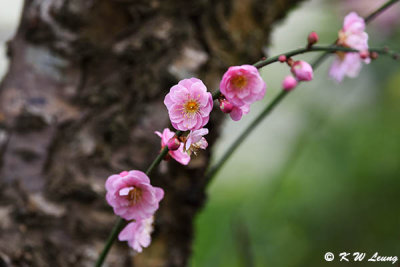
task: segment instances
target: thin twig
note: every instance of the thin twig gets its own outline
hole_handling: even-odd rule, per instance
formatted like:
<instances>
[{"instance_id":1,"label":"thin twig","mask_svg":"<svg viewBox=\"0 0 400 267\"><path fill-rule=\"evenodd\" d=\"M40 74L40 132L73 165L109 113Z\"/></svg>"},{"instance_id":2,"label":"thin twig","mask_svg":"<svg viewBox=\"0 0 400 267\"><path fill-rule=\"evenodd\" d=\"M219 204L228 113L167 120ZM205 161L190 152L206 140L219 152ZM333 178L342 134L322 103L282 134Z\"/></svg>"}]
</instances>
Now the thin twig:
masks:
<instances>
[{"instance_id":1,"label":"thin twig","mask_svg":"<svg viewBox=\"0 0 400 267\"><path fill-rule=\"evenodd\" d=\"M109 236L101 253L95 264L95 267L100 267L103 263L113 243L124 226L125 226L126 222L124 219L120 218L119 218L117 222L115 224Z\"/></svg>"},{"instance_id":2,"label":"thin twig","mask_svg":"<svg viewBox=\"0 0 400 267\"><path fill-rule=\"evenodd\" d=\"M368 23L378 16L379 15L384 11L394 4L400 0L391 0L387 2L375 11L371 13L371 14L364 18L365 22Z\"/></svg>"}]
</instances>

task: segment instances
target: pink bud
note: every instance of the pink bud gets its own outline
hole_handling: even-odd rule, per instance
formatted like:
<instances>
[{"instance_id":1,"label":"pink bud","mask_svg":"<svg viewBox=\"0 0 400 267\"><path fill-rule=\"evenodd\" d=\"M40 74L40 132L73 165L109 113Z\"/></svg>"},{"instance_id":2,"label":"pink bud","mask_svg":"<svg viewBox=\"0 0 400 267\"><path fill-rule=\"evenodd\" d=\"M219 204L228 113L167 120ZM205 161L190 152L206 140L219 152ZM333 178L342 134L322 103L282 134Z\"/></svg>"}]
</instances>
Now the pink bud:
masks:
<instances>
[{"instance_id":1,"label":"pink bud","mask_svg":"<svg viewBox=\"0 0 400 267\"><path fill-rule=\"evenodd\" d=\"M360 52L359 53L360 57L363 59L367 59L369 57L369 53L368 50L364 50Z\"/></svg>"},{"instance_id":2,"label":"pink bud","mask_svg":"<svg viewBox=\"0 0 400 267\"><path fill-rule=\"evenodd\" d=\"M310 46L318 42L319 38L318 34L315 32L311 32L308 36L308 43Z\"/></svg>"},{"instance_id":3,"label":"pink bud","mask_svg":"<svg viewBox=\"0 0 400 267\"><path fill-rule=\"evenodd\" d=\"M282 83L282 86L285 91L290 91L297 86L297 80L293 77L289 75L287 76L286 76Z\"/></svg>"},{"instance_id":4,"label":"pink bud","mask_svg":"<svg viewBox=\"0 0 400 267\"><path fill-rule=\"evenodd\" d=\"M234 107L232 103L231 103L227 100L225 99L221 99L223 100L219 100L220 104L220 108L222 112L226 113L230 113L232 111L233 107Z\"/></svg>"},{"instance_id":5,"label":"pink bud","mask_svg":"<svg viewBox=\"0 0 400 267\"><path fill-rule=\"evenodd\" d=\"M286 62L287 59L285 55L280 55L278 59L278 60L282 63Z\"/></svg>"},{"instance_id":6,"label":"pink bud","mask_svg":"<svg viewBox=\"0 0 400 267\"><path fill-rule=\"evenodd\" d=\"M313 70L311 66L311 65L304 61L300 61L295 61L292 66L291 69L291 71L296 78L300 81L311 81L313 78Z\"/></svg>"},{"instance_id":7,"label":"pink bud","mask_svg":"<svg viewBox=\"0 0 400 267\"><path fill-rule=\"evenodd\" d=\"M179 139L175 136L170 139L169 140L167 143L168 148L170 151L174 151L178 149L179 149L181 143L180 143Z\"/></svg>"}]
</instances>

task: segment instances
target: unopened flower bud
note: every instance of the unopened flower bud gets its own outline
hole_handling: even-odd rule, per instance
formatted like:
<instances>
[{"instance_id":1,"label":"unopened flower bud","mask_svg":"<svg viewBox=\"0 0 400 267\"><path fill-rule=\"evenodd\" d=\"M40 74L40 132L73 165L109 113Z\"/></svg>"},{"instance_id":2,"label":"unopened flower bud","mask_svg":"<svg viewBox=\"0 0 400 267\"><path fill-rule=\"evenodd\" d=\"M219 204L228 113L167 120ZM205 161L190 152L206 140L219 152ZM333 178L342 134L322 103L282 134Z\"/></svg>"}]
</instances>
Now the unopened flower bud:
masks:
<instances>
[{"instance_id":1,"label":"unopened flower bud","mask_svg":"<svg viewBox=\"0 0 400 267\"><path fill-rule=\"evenodd\" d=\"M318 34L315 32L311 32L308 36L307 41L308 39L308 45L311 46L316 43L318 42L319 38Z\"/></svg>"},{"instance_id":2,"label":"unopened flower bud","mask_svg":"<svg viewBox=\"0 0 400 267\"><path fill-rule=\"evenodd\" d=\"M278 59L278 60L282 63L286 62L287 59L285 55L280 55Z\"/></svg>"},{"instance_id":3,"label":"unopened flower bud","mask_svg":"<svg viewBox=\"0 0 400 267\"><path fill-rule=\"evenodd\" d=\"M313 70L310 64L304 61L300 60L301 61L295 61L292 66L291 69L291 71L298 81L311 81L313 78Z\"/></svg>"},{"instance_id":4,"label":"unopened flower bud","mask_svg":"<svg viewBox=\"0 0 400 267\"><path fill-rule=\"evenodd\" d=\"M289 75L287 76L286 76L282 83L282 86L285 91L290 91L297 86L297 80L293 77Z\"/></svg>"},{"instance_id":5,"label":"unopened flower bud","mask_svg":"<svg viewBox=\"0 0 400 267\"><path fill-rule=\"evenodd\" d=\"M180 143L179 139L175 136L171 138L167 143L168 148L170 151L174 151L178 149L179 149L181 143Z\"/></svg>"},{"instance_id":6,"label":"unopened flower bud","mask_svg":"<svg viewBox=\"0 0 400 267\"><path fill-rule=\"evenodd\" d=\"M220 105L219 105L222 112L226 113L230 113L234 107L232 103L231 103L227 100L225 99L221 99L223 100L219 100Z\"/></svg>"},{"instance_id":7,"label":"unopened flower bud","mask_svg":"<svg viewBox=\"0 0 400 267\"><path fill-rule=\"evenodd\" d=\"M371 52L370 54L370 58L373 59L373 60L378 58L378 53L376 52Z\"/></svg>"},{"instance_id":8,"label":"unopened flower bud","mask_svg":"<svg viewBox=\"0 0 400 267\"><path fill-rule=\"evenodd\" d=\"M369 56L369 51L365 50L361 51L359 53L361 59L367 59Z\"/></svg>"}]
</instances>

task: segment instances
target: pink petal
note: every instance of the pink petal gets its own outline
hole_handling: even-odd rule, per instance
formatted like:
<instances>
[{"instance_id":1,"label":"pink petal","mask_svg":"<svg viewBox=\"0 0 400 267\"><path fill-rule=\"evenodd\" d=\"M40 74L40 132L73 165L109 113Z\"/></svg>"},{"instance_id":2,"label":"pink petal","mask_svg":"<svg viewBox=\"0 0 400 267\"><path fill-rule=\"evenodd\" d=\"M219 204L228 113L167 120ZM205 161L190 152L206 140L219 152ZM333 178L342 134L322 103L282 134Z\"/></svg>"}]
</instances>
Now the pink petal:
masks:
<instances>
[{"instance_id":1,"label":"pink petal","mask_svg":"<svg viewBox=\"0 0 400 267\"><path fill-rule=\"evenodd\" d=\"M154 186L156 198L158 202L162 200L164 196L164 192L161 188L155 187Z\"/></svg>"},{"instance_id":2,"label":"pink petal","mask_svg":"<svg viewBox=\"0 0 400 267\"><path fill-rule=\"evenodd\" d=\"M113 184L116 180L120 178L120 175L113 175L109 177L106 181L105 186L107 191L109 191L113 190Z\"/></svg>"},{"instance_id":3,"label":"pink petal","mask_svg":"<svg viewBox=\"0 0 400 267\"><path fill-rule=\"evenodd\" d=\"M231 120L238 121L242 118L242 116L243 114L241 109L235 106L232 110L230 114L231 118L233 119Z\"/></svg>"}]
</instances>

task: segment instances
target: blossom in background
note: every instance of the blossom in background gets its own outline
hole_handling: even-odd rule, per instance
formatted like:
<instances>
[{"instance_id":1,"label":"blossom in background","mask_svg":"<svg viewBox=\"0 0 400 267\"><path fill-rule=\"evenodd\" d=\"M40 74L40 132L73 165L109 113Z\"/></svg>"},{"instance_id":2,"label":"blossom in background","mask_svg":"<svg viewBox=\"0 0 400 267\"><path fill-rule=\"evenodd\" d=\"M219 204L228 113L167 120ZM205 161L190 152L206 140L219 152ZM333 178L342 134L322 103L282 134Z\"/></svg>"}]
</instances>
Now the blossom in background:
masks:
<instances>
[{"instance_id":1,"label":"blossom in background","mask_svg":"<svg viewBox=\"0 0 400 267\"><path fill-rule=\"evenodd\" d=\"M362 62L358 53L348 53L344 55L343 54L342 58L336 58L333 62L330 69L329 74L332 78L338 82L340 82L343 80L344 76L347 76L352 78L356 77L359 73L362 66L361 62Z\"/></svg>"},{"instance_id":2,"label":"blossom in background","mask_svg":"<svg viewBox=\"0 0 400 267\"><path fill-rule=\"evenodd\" d=\"M150 180L146 174L140 171L134 170L128 172L124 171L119 174L113 175L108 178L105 185L107 191L106 198L107 202L113 207L115 214L127 220L133 220L131 219L139 220L151 217L159 207L159 203L164 195L164 191L160 188L154 187L150 184Z\"/></svg>"},{"instance_id":3,"label":"blossom in background","mask_svg":"<svg viewBox=\"0 0 400 267\"><path fill-rule=\"evenodd\" d=\"M198 149L203 149L203 150L207 148L208 144L206 140L203 136L208 134L209 130L205 128L202 128L202 129L191 131L186 138L185 144L184 147L185 150L190 156L192 152L196 155Z\"/></svg>"},{"instance_id":4,"label":"blossom in background","mask_svg":"<svg viewBox=\"0 0 400 267\"><path fill-rule=\"evenodd\" d=\"M311 81L313 78L313 70L311 65L305 61L299 60L300 61L295 61L291 67L291 71L298 81Z\"/></svg>"},{"instance_id":5,"label":"blossom in background","mask_svg":"<svg viewBox=\"0 0 400 267\"><path fill-rule=\"evenodd\" d=\"M207 88L202 81L196 78L191 78L182 80L171 88L169 93L165 96L164 103L168 110L169 116L172 124L175 129L183 131L200 129L209 122L209 115L213 107L213 101L211 93L207 92Z\"/></svg>"},{"instance_id":6,"label":"blossom in background","mask_svg":"<svg viewBox=\"0 0 400 267\"><path fill-rule=\"evenodd\" d=\"M391 35L396 33L396 28L400 23L400 5L396 4L390 7L390 8L385 10L383 15L375 17L371 27L375 29L374 34L378 35L382 38L386 38ZM386 0L362 0L364 1L356 0L340 0L337 5L342 15L348 14L350 11L354 11L358 13L358 14L367 15L373 10L375 10L382 5L388 1Z\"/></svg>"},{"instance_id":7,"label":"blossom in background","mask_svg":"<svg viewBox=\"0 0 400 267\"><path fill-rule=\"evenodd\" d=\"M136 251L140 253L143 247L148 247L151 242L151 234L153 230L153 226L152 226L154 218L152 217L142 220L138 220L134 222L131 222L125 226L125 227L119 234L118 239L121 241L127 241L130 247L131 247Z\"/></svg>"},{"instance_id":8,"label":"blossom in background","mask_svg":"<svg viewBox=\"0 0 400 267\"><path fill-rule=\"evenodd\" d=\"M290 91L297 86L297 80L293 77L289 75L285 77L282 83L282 86L284 90L289 91Z\"/></svg>"},{"instance_id":9,"label":"blossom in background","mask_svg":"<svg viewBox=\"0 0 400 267\"><path fill-rule=\"evenodd\" d=\"M190 156L186 153L183 150L183 143L181 143L178 149L173 151L168 151L168 154L175 160L183 165L187 165L190 161ZM155 131L155 135L156 133L161 139L161 147L163 148L168 144L169 140L175 136L175 133L171 131L167 128L165 128L162 133Z\"/></svg>"},{"instance_id":10,"label":"blossom in background","mask_svg":"<svg viewBox=\"0 0 400 267\"><path fill-rule=\"evenodd\" d=\"M344 18L343 28L339 31L337 45L350 48L356 49L360 51L368 51L368 35L365 31L365 23L363 18L359 16L355 12L351 12ZM352 77L356 77L359 73L361 69L363 60L367 65L370 61L370 58L362 59L358 53L354 52L336 52L337 56L332 64L330 69L329 74L332 78L338 82L341 82L345 76Z\"/></svg>"},{"instance_id":11,"label":"blossom in background","mask_svg":"<svg viewBox=\"0 0 400 267\"><path fill-rule=\"evenodd\" d=\"M266 85L259 73L257 68L251 65L243 65L241 66L234 66L230 67L223 77L220 83L220 90L227 100L235 106L240 107L246 105L250 105L256 101L260 100L264 97L266 90Z\"/></svg>"}]
</instances>

